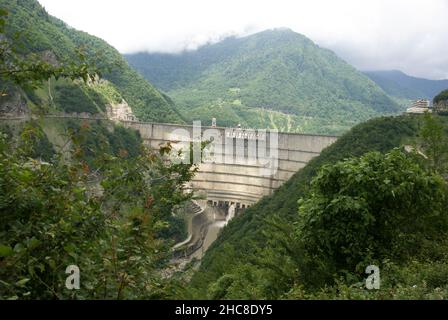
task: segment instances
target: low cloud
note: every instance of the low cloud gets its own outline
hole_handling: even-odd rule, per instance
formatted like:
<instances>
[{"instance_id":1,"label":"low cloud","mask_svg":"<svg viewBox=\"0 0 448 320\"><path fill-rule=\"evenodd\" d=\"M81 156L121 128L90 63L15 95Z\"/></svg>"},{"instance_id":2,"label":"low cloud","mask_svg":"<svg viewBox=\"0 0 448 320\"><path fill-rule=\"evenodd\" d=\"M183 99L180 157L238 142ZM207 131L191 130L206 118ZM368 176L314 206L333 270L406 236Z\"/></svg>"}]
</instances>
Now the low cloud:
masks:
<instances>
[{"instance_id":1,"label":"low cloud","mask_svg":"<svg viewBox=\"0 0 448 320\"><path fill-rule=\"evenodd\" d=\"M341 57L361 70L398 69L412 75L436 79L448 77L448 0L362 0L310 0L296 1L292 0L252 1L228 0L193 0L189 1L177 0L151 1L129 0L39 0L50 13L62 19L72 26L103 38L123 53L130 53L139 51L176 53L186 49L190 50L209 42L216 42L230 35L248 35L268 28L287 27L305 35L321 46L334 50Z\"/></svg>"}]
</instances>

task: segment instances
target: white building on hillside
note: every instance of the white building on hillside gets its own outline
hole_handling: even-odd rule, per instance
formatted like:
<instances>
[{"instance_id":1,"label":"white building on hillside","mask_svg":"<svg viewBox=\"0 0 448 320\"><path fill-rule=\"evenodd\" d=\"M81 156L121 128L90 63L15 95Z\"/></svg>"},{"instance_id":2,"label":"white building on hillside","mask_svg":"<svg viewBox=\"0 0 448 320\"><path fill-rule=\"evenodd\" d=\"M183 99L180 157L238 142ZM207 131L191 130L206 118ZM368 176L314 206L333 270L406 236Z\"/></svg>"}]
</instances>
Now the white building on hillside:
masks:
<instances>
[{"instance_id":1,"label":"white building on hillside","mask_svg":"<svg viewBox=\"0 0 448 320\"><path fill-rule=\"evenodd\" d=\"M430 101L425 99L421 99L414 101L411 106L411 107L406 110L406 113L417 114L422 114L427 112L431 113L432 111L430 108Z\"/></svg>"}]
</instances>

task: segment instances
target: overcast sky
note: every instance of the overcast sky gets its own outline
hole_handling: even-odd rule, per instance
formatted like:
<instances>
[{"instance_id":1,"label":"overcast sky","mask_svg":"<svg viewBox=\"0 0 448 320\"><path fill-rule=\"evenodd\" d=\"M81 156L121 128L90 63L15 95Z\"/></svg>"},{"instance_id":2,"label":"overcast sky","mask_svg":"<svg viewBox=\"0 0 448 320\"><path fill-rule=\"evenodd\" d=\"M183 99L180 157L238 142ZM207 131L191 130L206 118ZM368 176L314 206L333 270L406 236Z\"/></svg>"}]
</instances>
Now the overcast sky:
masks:
<instances>
[{"instance_id":1,"label":"overcast sky","mask_svg":"<svg viewBox=\"0 0 448 320\"><path fill-rule=\"evenodd\" d=\"M321 46L331 49L360 70L398 69L412 75L435 79L448 78L448 0L260 0L256 1L238 0L38 0L50 13L65 21L71 26L102 38L124 53L140 51L176 52L186 49L191 49L210 41L217 41L228 35L245 35L270 28L287 27L305 35Z\"/></svg>"}]
</instances>

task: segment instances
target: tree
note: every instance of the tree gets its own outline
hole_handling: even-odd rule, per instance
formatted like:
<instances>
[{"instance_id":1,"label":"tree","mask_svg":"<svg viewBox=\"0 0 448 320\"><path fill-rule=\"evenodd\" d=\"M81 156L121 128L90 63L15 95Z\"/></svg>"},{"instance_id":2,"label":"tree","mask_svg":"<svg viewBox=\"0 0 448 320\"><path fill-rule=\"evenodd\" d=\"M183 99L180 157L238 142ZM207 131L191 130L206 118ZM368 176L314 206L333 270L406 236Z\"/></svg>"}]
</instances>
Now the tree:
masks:
<instances>
[{"instance_id":1,"label":"tree","mask_svg":"<svg viewBox=\"0 0 448 320\"><path fill-rule=\"evenodd\" d=\"M92 172L84 160L80 136L84 132L71 132L70 161L65 161L63 152L59 153L48 163L29 158L28 142L15 147L0 135L0 214L2 221L0 228L0 299L108 299L172 297L175 293L164 288L171 283L161 278L159 271L170 256L172 242L160 236L169 226L169 218L178 206L190 199L191 193L185 191L185 183L190 180L196 169L194 165L170 163L166 156L172 149L166 145L160 152L153 152L143 148L136 157L128 157L124 151L119 157L106 152L99 152L96 156L103 166ZM65 268L70 265L77 265L81 271L81 290L72 292L65 288Z\"/></svg>"},{"instance_id":2,"label":"tree","mask_svg":"<svg viewBox=\"0 0 448 320\"><path fill-rule=\"evenodd\" d=\"M435 97L434 96L433 103L434 105L439 103L439 102L448 100L448 89L446 90L444 90L441 92Z\"/></svg>"},{"instance_id":3,"label":"tree","mask_svg":"<svg viewBox=\"0 0 448 320\"><path fill-rule=\"evenodd\" d=\"M91 63L87 63L86 57L81 47L77 52L78 60L68 63L63 63L53 64L43 60L38 54L30 54L24 57L19 54L15 42L7 38L5 34L5 28L7 23L8 11L0 7L0 83L5 84L11 83L22 87L26 89L33 89L39 87L43 82L51 78L68 78L73 80L81 78L85 81L91 80L94 81L99 74L100 76L100 71L96 66ZM3 87L1 95L7 95Z\"/></svg>"},{"instance_id":4,"label":"tree","mask_svg":"<svg viewBox=\"0 0 448 320\"><path fill-rule=\"evenodd\" d=\"M423 152L429 159L430 168L442 174L445 174L448 168L448 138L444 127L439 117L427 113L424 115L423 124L419 132L420 140L420 144Z\"/></svg>"},{"instance_id":5,"label":"tree","mask_svg":"<svg viewBox=\"0 0 448 320\"><path fill-rule=\"evenodd\" d=\"M307 272L320 274L318 286L332 281L335 274L355 273L362 274L366 266L380 262L384 259L401 262L420 253L422 246L425 242L443 238L448 234L447 189L446 182L438 174L425 171L406 154L398 149L384 155L377 152L371 152L359 158L355 158L324 166L312 182L310 197L299 199L299 212L300 218L296 231L296 239L301 245L303 251L302 264L299 269L304 283L309 279Z\"/></svg>"}]
</instances>

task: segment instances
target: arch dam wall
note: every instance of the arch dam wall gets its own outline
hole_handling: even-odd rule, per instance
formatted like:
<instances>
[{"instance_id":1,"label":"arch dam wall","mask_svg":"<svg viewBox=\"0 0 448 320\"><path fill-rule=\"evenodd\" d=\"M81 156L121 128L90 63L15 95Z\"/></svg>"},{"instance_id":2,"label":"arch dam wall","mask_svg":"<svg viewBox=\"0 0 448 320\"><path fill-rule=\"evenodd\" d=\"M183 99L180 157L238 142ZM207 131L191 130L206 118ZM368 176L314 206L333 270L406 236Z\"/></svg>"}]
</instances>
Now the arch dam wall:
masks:
<instances>
[{"instance_id":1,"label":"arch dam wall","mask_svg":"<svg viewBox=\"0 0 448 320\"><path fill-rule=\"evenodd\" d=\"M124 126L138 130L146 145L157 150L160 146L169 142L176 148L185 149L189 148L192 141L214 139L206 150L205 161L199 161L199 171L195 176L190 186L196 193L203 194L211 206L227 207L235 203L236 209L248 207L264 196L269 195L286 181L296 172L302 168L325 148L338 139L334 136L286 133L279 133L272 131L233 128L203 127L173 124L151 123L132 121L119 120ZM109 120L101 117L62 114L60 115L50 115L45 118L60 118L94 120ZM0 120L17 121L24 121L30 118L25 116L0 118Z\"/></svg>"},{"instance_id":2,"label":"arch dam wall","mask_svg":"<svg viewBox=\"0 0 448 320\"><path fill-rule=\"evenodd\" d=\"M286 181L296 172L303 167L313 158L320 154L322 150L337 140L336 136L329 136L287 133L279 133L272 131L231 128L203 127L169 124L149 123L129 121L121 121L124 126L135 129L139 131L146 145L154 149L159 149L160 145L170 142L174 148L187 150L194 141L214 140L206 148L202 160L199 165L199 170L192 181L190 187L196 192L205 196L209 205L226 207L234 203L237 208L247 208L265 195L269 195Z\"/></svg>"}]
</instances>

